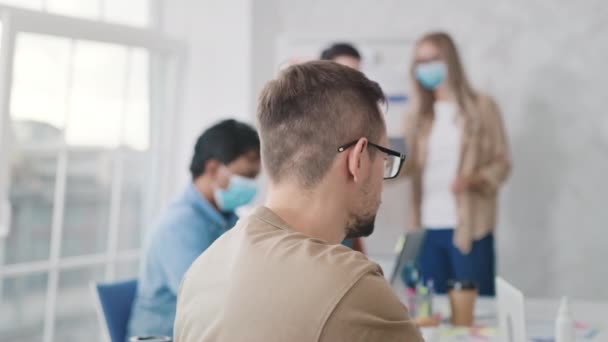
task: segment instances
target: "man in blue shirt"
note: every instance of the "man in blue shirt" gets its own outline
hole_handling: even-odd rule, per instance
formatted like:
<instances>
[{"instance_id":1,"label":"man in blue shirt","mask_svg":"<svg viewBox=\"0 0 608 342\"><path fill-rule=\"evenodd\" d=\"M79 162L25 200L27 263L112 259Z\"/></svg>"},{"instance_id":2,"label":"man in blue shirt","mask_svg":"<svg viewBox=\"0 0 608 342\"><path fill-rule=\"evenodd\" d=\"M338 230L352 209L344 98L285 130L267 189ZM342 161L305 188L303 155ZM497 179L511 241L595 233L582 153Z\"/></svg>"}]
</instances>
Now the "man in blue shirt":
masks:
<instances>
[{"instance_id":1,"label":"man in blue shirt","mask_svg":"<svg viewBox=\"0 0 608 342\"><path fill-rule=\"evenodd\" d=\"M164 212L157 226L150 232L146 239L138 282L138 288L130 319L128 336L172 336L176 305L176 296L182 277L195 259L202 253L220 236L234 226L238 218L234 212L237 207L247 204L255 197L256 185L254 181L260 170L260 143L257 133L252 127L234 120L227 120L219 123L205 131L197 140L190 168L192 182L185 190Z\"/></svg>"}]
</instances>

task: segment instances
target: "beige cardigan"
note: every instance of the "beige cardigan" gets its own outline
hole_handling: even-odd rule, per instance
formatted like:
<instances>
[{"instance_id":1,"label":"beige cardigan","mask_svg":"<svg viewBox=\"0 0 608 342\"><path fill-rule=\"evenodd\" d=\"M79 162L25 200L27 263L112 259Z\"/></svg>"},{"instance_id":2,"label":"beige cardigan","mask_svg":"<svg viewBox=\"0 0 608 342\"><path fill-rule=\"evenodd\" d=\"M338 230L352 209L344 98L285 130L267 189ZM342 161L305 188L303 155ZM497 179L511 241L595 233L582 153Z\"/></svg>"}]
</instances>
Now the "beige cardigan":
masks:
<instances>
[{"instance_id":1,"label":"beige cardigan","mask_svg":"<svg viewBox=\"0 0 608 342\"><path fill-rule=\"evenodd\" d=\"M500 186L509 175L511 166L507 140L499 109L491 97L484 95L478 95L475 106L478 110L463 116L464 120L460 151L458 175L463 176L476 176L482 180L481 186L475 189L470 189L456 197L457 219L457 224L454 237L454 244L464 253L469 253L473 241L483 238L493 231L496 224L497 199ZM409 230L421 228L422 183L427 153L427 146L433 122L433 115L426 115L418 116L412 113L406 114L405 134L408 155L401 176L409 176L412 180L411 220Z\"/></svg>"}]
</instances>

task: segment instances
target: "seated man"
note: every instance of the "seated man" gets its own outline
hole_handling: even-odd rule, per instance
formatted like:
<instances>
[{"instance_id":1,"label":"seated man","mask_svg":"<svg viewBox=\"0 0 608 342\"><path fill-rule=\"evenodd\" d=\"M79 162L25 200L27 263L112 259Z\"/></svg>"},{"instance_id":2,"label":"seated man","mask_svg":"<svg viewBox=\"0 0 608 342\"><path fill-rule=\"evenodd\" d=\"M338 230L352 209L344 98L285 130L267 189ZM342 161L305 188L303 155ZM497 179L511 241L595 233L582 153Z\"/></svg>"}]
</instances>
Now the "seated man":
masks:
<instances>
[{"instance_id":1,"label":"seated man","mask_svg":"<svg viewBox=\"0 0 608 342\"><path fill-rule=\"evenodd\" d=\"M422 341L419 331L383 276L381 268L362 254L340 244L345 237L367 236L372 233L376 214L380 204L383 178L391 178L397 175L404 159L399 153L386 149L387 137L384 119L379 104L384 101L382 90L359 71L334 63L319 61L291 66L266 85L260 97L257 114L261 140L262 161L270 182L267 203L219 239L196 260L184 277L179 293L174 336L176 342L271 341L309 342L316 341Z\"/></svg>"},{"instance_id":2,"label":"seated man","mask_svg":"<svg viewBox=\"0 0 608 342\"><path fill-rule=\"evenodd\" d=\"M193 261L219 237L233 227L237 220L235 209L250 202L256 194L256 186L254 180L260 171L259 139L255 130L246 124L231 120L226 120L210 128L199 137L195 147L190 169L192 181L185 190L164 212L157 227L149 232L145 244L138 283L138 288L129 326L129 336L172 336L178 290L182 277Z\"/></svg>"}]
</instances>

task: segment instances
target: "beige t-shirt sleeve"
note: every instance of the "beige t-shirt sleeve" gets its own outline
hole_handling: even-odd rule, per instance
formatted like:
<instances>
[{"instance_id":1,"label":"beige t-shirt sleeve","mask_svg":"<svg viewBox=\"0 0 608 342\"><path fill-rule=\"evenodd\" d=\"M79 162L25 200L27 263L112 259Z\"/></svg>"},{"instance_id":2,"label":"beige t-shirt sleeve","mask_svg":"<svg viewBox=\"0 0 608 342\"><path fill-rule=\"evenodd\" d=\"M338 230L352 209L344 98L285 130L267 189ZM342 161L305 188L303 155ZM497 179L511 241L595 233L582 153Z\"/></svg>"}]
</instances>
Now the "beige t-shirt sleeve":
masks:
<instances>
[{"instance_id":1,"label":"beige t-shirt sleeve","mask_svg":"<svg viewBox=\"0 0 608 342\"><path fill-rule=\"evenodd\" d=\"M394 341L409 342L420 342L424 341L416 325L410 319L407 309L399 300L382 275L377 273L364 275L346 294L338 304L326 323L319 341L323 342L354 341L377 341L390 342Z\"/></svg>"}]
</instances>

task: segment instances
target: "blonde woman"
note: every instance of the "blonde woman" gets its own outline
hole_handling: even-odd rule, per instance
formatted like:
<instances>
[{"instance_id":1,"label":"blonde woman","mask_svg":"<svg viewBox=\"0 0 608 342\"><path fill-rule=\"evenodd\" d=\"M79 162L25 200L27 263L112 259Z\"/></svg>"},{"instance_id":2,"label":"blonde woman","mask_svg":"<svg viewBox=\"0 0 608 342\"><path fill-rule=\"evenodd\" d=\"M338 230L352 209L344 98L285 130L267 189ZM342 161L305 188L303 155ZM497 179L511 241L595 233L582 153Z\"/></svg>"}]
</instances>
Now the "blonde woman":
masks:
<instances>
[{"instance_id":1,"label":"blonde woman","mask_svg":"<svg viewBox=\"0 0 608 342\"><path fill-rule=\"evenodd\" d=\"M496 222L497 199L500 188L510 172L510 163L508 145L499 109L492 98L472 88L466 76L453 40L445 33L429 33L416 43L411 71L413 82L411 93L412 105L406 116L406 139L408 146L408 156L403 174L412 178L411 229L426 228L426 236L419 260L420 273L425 280L433 279L437 292L446 293L448 280L476 282L481 295L493 295L495 270L494 241L493 233Z\"/></svg>"}]
</instances>

